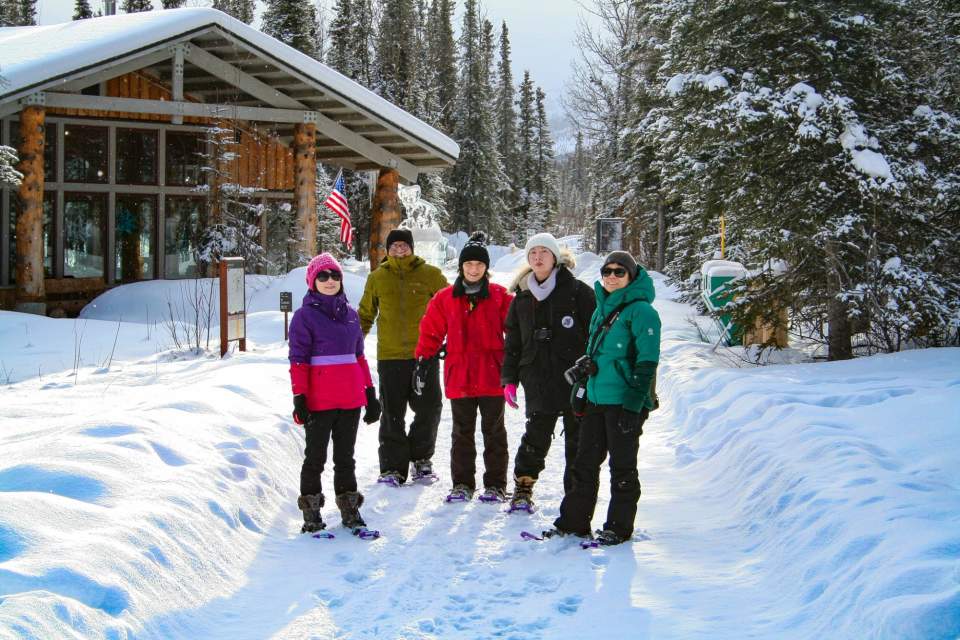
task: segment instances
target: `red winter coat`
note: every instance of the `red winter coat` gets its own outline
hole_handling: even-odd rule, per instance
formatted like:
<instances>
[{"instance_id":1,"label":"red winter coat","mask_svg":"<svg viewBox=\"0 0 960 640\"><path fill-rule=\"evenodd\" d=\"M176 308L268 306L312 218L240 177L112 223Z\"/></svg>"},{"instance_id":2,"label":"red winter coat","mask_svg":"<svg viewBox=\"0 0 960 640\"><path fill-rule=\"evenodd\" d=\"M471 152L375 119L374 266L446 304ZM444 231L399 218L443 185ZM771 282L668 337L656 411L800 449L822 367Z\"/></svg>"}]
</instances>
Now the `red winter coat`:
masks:
<instances>
[{"instance_id":1,"label":"red winter coat","mask_svg":"<svg viewBox=\"0 0 960 640\"><path fill-rule=\"evenodd\" d=\"M434 356L446 337L446 357L444 363L444 385L446 397L451 399L467 397L500 396L504 392L499 378L504 355L504 331L506 315L513 296L503 287L494 283L487 283L488 296L480 298L475 308L471 310L467 295L454 295L455 290L462 292L456 284L442 289L432 298L420 323L419 339L414 356L428 358Z\"/></svg>"}]
</instances>

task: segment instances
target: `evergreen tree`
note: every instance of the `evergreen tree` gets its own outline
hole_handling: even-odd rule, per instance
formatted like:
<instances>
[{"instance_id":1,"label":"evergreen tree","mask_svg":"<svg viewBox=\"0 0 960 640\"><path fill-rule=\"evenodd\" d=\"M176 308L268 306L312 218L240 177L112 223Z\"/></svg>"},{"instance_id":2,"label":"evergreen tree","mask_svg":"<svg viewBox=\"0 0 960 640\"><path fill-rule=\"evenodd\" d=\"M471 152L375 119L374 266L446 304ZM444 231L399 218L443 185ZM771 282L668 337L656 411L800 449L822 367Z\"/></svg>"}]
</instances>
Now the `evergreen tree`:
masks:
<instances>
[{"instance_id":1,"label":"evergreen tree","mask_svg":"<svg viewBox=\"0 0 960 640\"><path fill-rule=\"evenodd\" d=\"M515 95L511 65L511 49L507 24L504 21L501 25L499 59L497 70L496 113L497 147L507 179L500 193L508 210L513 210L518 206L517 194L519 187L519 181L517 161L517 115L514 106Z\"/></svg>"},{"instance_id":2,"label":"evergreen tree","mask_svg":"<svg viewBox=\"0 0 960 640\"><path fill-rule=\"evenodd\" d=\"M470 232L482 229L498 241L503 239L503 204L499 196L500 185L506 180L499 159L494 138L493 94L490 82L492 70L492 29L481 24L478 16L476 0L466 0L460 42L460 79L461 93L457 105L455 137L462 151L451 175L450 185L452 189L449 206L453 229Z\"/></svg>"},{"instance_id":3,"label":"evergreen tree","mask_svg":"<svg viewBox=\"0 0 960 640\"><path fill-rule=\"evenodd\" d=\"M88 0L76 0L75 5L75 10L72 19L77 20L92 18L94 16Z\"/></svg>"},{"instance_id":4,"label":"evergreen tree","mask_svg":"<svg viewBox=\"0 0 960 640\"><path fill-rule=\"evenodd\" d=\"M517 175L516 202L513 239L518 245L525 241L527 230L538 229L538 220L531 218L536 205L535 180L537 160L536 137L536 97L535 86L527 69L520 85L516 104L517 108L517 129L516 164Z\"/></svg>"},{"instance_id":5,"label":"evergreen tree","mask_svg":"<svg viewBox=\"0 0 960 640\"><path fill-rule=\"evenodd\" d=\"M311 3L300 0L268 0L261 28L264 33L312 57L316 58L318 54L317 39L317 19L315 6Z\"/></svg>"},{"instance_id":6,"label":"evergreen tree","mask_svg":"<svg viewBox=\"0 0 960 640\"><path fill-rule=\"evenodd\" d=\"M151 0L124 0L122 8L125 13L132 13L150 11L154 10Z\"/></svg>"},{"instance_id":7,"label":"evergreen tree","mask_svg":"<svg viewBox=\"0 0 960 640\"><path fill-rule=\"evenodd\" d=\"M254 16L254 0L213 0L213 9L217 9L239 20L248 24L252 23Z\"/></svg>"},{"instance_id":8,"label":"evergreen tree","mask_svg":"<svg viewBox=\"0 0 960 640\"><path fill-rule=\"evenodd\" d=\"M551 222L552 214L556 213L557 203L557 189L554 162L555 155L553 142L545 109L545 94L539 86L536 91L536 122L535 135L536 163L535 176L533 182L534 191L537 195L536 206L538 210L537 221L538 228L546 228Z\"/></svg>"},{"instance_id":9,"label":"evergreen tree","mask_svg":"<svg viewBox=\"0 0 960 640\"><path fill-rule=\"evenodd\" d=\"M417 99L418 70L416 66L416 14L413 0L383 0L376 50L376 89L381 96L393 103L409 111L415 110Z\"/></svg>"},{"instance_id":10,"label":"evergreen tree","mask_svg":"<svg viewBox=\"0 0 960 640\"><path fill-rule=\"evenodd\" d=\"M443 131L448 134L453 133L455 121L455 108L459 87L457 67L459 61L453 27L453 16L456 3L452 0L433 0L428 14L427 27L427 35L429 54L428 73L426 79L432 101L435 105L431 110L437 113L432 120Z\"/></svg>"},{"instance_id":11,"label":"evergreen tree","mask_svg":"<svg viewBox=\"0 0 960 640\"><path fill-rule=\"evenodd\" d=\"M161 0L162 8L165 9L173 9L180 8L184 6L185 0ZM214 8L218 8L216 5L216 0L215 1Z\"/></svg>"},{"instance_id":12,"label":"evergreen tree","mask_svg":"<svg viewBox=\"0 0 960 640\"><path fill-rule=\"evenodd\" d=\"M355 25L352 11L353 3L349 0L336 0L333 10L334 17L330 24L329 31L329 46L326 57L326 63L332 68L352 79L356 79L355 62L353 58L352 41Z\"/></svg>"}]
</instances>

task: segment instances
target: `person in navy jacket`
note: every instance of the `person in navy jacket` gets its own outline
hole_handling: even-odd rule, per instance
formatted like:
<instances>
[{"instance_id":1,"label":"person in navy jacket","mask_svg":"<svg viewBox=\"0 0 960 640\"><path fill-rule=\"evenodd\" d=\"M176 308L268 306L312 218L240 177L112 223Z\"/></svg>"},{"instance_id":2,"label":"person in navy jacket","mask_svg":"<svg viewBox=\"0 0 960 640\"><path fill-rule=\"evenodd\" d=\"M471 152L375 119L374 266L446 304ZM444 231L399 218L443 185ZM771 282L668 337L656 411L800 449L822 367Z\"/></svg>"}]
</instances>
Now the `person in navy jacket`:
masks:
<instances>
[{"instance_id":1,"label":"person in navy jacket","mask_svg":"<svg viewBox=\"0 0 960 640\"><path fill-rule=\"evenodd\" d=\"M343 287L343 271L337 260L327 252L313 258L307 268L306 278L308 289L301 306L293 316L289 334L289 355L295 422L304 426L306 439L305 458L301 472L298 506L303 513L304 523L301 532L316 532L325 527L320 511L324 504L321 477L326 461L329 442L333 441L334 490L343 525L354 530L366 526L359 512L364 497L357 490L354 454L361 408L365 406L364 423L371 424L378 420L381 410L364 353L364 341L357 312L348 303Z\"/></svg>"}]
</instances>

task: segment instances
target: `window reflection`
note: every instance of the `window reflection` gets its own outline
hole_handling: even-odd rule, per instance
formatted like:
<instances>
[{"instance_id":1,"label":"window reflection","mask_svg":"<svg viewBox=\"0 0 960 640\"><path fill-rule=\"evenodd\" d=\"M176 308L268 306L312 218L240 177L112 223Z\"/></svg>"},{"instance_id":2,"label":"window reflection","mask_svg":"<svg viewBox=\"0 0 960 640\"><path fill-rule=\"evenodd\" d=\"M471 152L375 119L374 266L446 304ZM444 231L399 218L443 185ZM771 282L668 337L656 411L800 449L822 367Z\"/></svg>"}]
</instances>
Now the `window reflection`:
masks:
<instances>
[{"instance_id":1,"label":"window reflection","mask_svg":"<svg viewBox=\"0 0 960 640\"><path fill-rule=\"evenodd\" d=\"M115 228L115 278L116 282L154 278L154 258L156 207L156 197L150 196L117 195L116 199Z\"/></svg>"},{"instance_id":2,"label":"window reflection","mask_svg":"<svg viewBox=\"0 0 960 640\"><path fill-rule=\"evenodd\" d=\"M196 186L201 180L203 141L200 134L187 132L166 132L166 184L177 186Z\"/></svg>"},{"instance_id":3,"label":"window reflection","mask_svg":"<svg viewBox=\"0 0 960 640\"><path fill-rule=\"evenodd\" d=\"M107 152L108 142L107 127L83 126L64 124L64 182L94 183L106 183L108 179Z\"/></svg>"},{"instance_id":4,"label":"window reflection","mask_svg":"<svg viewBox=\"0 0 960 640\"><path fill-rule=\"evenodd\" d=\"M103 277L105 264L105 236L107 201L107 194L94 194L66 193L64 199L64 277Z\"/></svg>"},{"instance_id":5,"label":"window reflection","mask_svg":"<svg viewBox=\"0 0 960 640\"><path fill-rule=\"evenodd\" d=\"M205 201L203 198L170 196L166 198L164 228L165 237L164 258L164 276L171 279L180 278L197 277L198 273L197 253L199 248L203 228L206 223Z\"/></svg>"},{"instance_id":6,"label":"window reflection","mask_svg":"<svg viewBox=\"0 0 960 640\"><path fill-rule=\"evenodd\" d=\"M121 184L157 184L157 132L143 129L124 129L118 128L116 138L116 154L117 162L116 183Z\"/></svg>"}]
</instances>

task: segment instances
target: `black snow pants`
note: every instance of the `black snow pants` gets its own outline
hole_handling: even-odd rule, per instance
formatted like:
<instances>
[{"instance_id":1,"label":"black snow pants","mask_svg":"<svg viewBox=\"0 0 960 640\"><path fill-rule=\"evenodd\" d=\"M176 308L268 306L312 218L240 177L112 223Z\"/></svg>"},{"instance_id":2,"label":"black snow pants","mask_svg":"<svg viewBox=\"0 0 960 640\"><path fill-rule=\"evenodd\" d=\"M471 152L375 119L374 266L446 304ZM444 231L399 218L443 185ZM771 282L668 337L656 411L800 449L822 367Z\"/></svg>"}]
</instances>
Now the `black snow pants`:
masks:
<instances>
[{"instance_id":1,"label":"black snow pants","mask_svg":"<svg viewBox=\"0 0 960 640\"><path fill-rule=\"evenodd\" d=\"M528 476L536 480L545 466L545 459L549 451L557 422L562 415L565 452L565 466L563 478L565 492L569 492L572 486L572 471L577 452L580 427L580 420L569 409L561 413L536 412L528 416L524 433L514 461L514 477Z\"/></svg>"},{"instance_id":2,"label":"black snow pants","mask_svg":"<svg viewBox=\"0 0 960 640\"><path fill-rule=\"evenodd\" d=\"M305 459L301 470L300 485L300 495L322 494L321 476L326 463L328 446L332 436L333 448L334 480L334 495L357 491L354 454L361 408L354 409L334 409L310 413L309 421L304 425L306 438Z\"/></svg>"},{"instance_id":3,"label":"black snow pants","mask_svg":"<svg viewBox=\"0 0 960 640\"><path fill-rule=\"evenodd\" d=\"M412 359L406 360L382 360L378 362L378 369L382 410L379 433L379 460L381 473L396 471L405 482L411 461L433 458L442 406L442 398L439 377L439 360L435 358L427 361L429 367L426 378L426 385L419 397L413 392L412 379L416 361ZM414 414L414 419L407 434L405 419L408 403Z\"/></svg>"},{"instance_id":4,"label":"black snow pants","mask_svg":"<svg viewBox=\"0 0 960 640\"><path fill-rule=\"evenodd\" d=\"M609 451L611 496L603 529L615 532L621 539L626 540L632 536L641 488L638 475L637 460L642 425L649 415L648 410L643 409L640 426L634 431L624 432L619 426L619 420L622 409L621 405L596 405L590 403L582 423L577 455L573 468L573 489L567 490L560 507L560 515L554 523L558 530L579 535L591 534L591 523L598 497L600 468Z\"/></svg>"},{"instance_id":5,"label":"black snow pants","mask_svg":"<svg viewBox=\"0 0 960 640\"><path fill-rule=\"evenodd\" d=\"M476 490L476 456L475 431L478 408L481 418L481 429L483 440L483 456L484 464L483 487L493 487L506 491L509 458L506 429L504 423L504 408L505 402L503 396L486 396L451 399L453 423L451 454L451 467L452 483L456 485L461 484Z\"/></svg>"}]
</instances>

